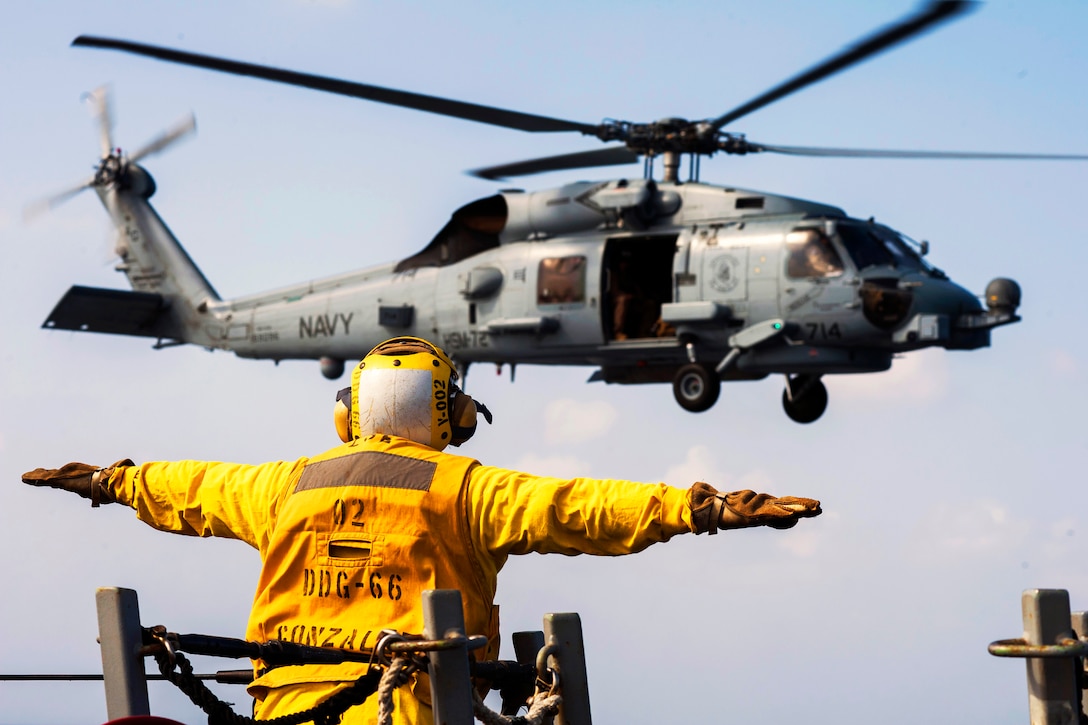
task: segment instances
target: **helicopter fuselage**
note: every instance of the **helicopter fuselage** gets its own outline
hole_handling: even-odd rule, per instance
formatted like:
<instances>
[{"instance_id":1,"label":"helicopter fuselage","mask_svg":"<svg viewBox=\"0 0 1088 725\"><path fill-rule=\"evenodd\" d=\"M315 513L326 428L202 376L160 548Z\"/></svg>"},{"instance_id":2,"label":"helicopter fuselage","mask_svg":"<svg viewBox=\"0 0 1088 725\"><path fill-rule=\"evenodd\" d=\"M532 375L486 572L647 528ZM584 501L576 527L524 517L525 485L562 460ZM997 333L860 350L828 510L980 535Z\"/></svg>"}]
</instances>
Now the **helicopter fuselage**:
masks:
<instances>
[{"instance_id":1,"label":"helicopter fuselage","mask_svg":"<svg viewBox=\"0 0 1088 725\"><path fill-rule=\"evenodd\" d=\"M507 193L466 206L424 253L405 261L209 306L210 317L230 324L209 327L211 346L231 349L241 356L277 359L304 357L356 358L389 334L412 334L434 339L463 363L485 362L640 367L687 362L686 342L694 342L697 360L716 363L732 348L728 339L749 325L771 319L783 320L782 344L755 346L737 360L737 374L795 373L798 365L816 374L886 370L893 354L935 345L957 350L989 345L989 329L1001 320L985 313L977 298L928 265L892 229L848 218L838 208L790 198L702 184L654 184L632 181L568 186L529 194ZM814 267L807 245L822 245L823 267ZM480 206L506 207L505 220L481 214ZM492 236L494 244L465 242L469 235ZM498 234L480 229L502 225ZM462 247L474 252L459 259Z\"/></svg>"},{"instance_id":2,"label":"helicopter fuselage","mask_svg":"<svg viewBox=\"0 0 1088 725\"><path fill-rule=\"evenodd\" d=\"M923 259L924 248L882 224L849 218L840 208L788 197L700 183L659 183L640 179L578 184L529 193L507 191L463 206L421 252L401 261L227 301L220 298L147 202L155 187L148 172L133 164L113 183L97 189L119 230L118 252L134 293L115 292L111 308L89 301L90 288L74 288L52 313L46 327L156 336L160 345L191 343L259 359L320 359L323 374L333 379L380 341L396 335L422 336L441 345L463 366L475 363L596 366L592 379L618 383L675 382L684 368L715 389L719 380L756 379L775 373L812 382L821 375L885 371L895 354L932 346L967 350L989 345L991 328L1014 321L1019 292L1011 280L999 280L989 308ZM145 306L129 325L117 321L119 309L135 310L137 301ZM705 401L686 401L677 389L677 400L690 410L704 409Z\"/></svg>"}]
</instances>

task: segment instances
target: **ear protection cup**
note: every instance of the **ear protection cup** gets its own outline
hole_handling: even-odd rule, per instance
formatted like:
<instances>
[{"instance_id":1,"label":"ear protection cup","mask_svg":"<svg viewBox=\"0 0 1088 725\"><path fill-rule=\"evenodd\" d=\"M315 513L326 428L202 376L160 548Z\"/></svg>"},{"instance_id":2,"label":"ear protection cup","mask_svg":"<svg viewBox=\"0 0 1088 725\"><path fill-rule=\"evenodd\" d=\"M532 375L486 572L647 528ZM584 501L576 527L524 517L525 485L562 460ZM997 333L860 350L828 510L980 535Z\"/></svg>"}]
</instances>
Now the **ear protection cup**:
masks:
<instances>
[{"instance_id":1,"label":"ear protection cup","mask_svg":"<svg viewBox=\"0 0 1088 725\"><path fill-rule=\"evenodd\" d=\"M341 389L337 394L334 412L334 422L337 434L342 442L347 443L352 440L351 427L351 387Z\"/></svg>"}]
</instances>

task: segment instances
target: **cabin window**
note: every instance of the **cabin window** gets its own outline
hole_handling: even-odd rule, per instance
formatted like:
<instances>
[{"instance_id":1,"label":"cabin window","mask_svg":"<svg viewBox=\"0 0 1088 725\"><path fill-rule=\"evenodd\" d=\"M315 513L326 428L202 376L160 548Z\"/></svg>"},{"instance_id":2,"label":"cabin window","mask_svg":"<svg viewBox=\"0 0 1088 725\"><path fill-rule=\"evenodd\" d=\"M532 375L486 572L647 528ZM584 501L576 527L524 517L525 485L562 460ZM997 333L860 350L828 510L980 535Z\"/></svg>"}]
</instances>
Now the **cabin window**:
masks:
<instances>
[{"instance_id":1,"label":"cabin window","mask_svg":"<svg viewBox=\"0 0 1088 725\"><path fill-rule=\"evenodd\" d=\"M537 288L537 305L573 303L585 303L586 256L568 256L542 259L539 265Z\"/></svg>"},{"instance_id":2,"label":"cabin window","mask_svg":"<svg viewBox=\"0 0 1088 725\"><path fill-rule=\"evenodd\" d=\"M788 277L799 279L833 277L843 274L843 264L841 258L829 239L822 231L815 229L800 229L786 235L786 244L788 253L787 272Z\"/></svg>"}]
</instances>

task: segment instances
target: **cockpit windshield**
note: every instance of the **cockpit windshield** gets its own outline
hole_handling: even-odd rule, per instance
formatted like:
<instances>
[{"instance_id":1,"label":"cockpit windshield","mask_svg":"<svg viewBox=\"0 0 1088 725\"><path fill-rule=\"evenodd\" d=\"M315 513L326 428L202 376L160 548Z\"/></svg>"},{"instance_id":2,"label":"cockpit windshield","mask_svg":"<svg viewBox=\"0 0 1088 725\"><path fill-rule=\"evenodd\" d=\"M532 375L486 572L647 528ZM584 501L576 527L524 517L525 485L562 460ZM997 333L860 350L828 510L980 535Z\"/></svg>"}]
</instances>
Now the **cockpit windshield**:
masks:
<instances>
[{"instance_id":1,"label":"cockpit windshield","mask_svg":"<svg viewBox=\"0 0 1088 725\"><path fill-rule=\"evenodd\" d=\"M908 270L930 271L934 270L907 243L898 233L887 227L871 223L839 223L836 227L840 241L857 268L861 270L874 266L889 266Z\"/></svg>"}]
</instances>

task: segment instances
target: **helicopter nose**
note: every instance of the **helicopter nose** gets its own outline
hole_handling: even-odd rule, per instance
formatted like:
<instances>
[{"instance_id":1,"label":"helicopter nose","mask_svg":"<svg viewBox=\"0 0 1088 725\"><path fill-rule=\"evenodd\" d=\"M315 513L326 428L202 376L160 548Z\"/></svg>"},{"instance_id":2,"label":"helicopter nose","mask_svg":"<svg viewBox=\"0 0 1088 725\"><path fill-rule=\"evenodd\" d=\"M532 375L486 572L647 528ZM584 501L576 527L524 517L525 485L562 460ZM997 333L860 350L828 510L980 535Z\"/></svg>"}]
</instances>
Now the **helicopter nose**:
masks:
<instances>
[{"instance_id":1,"label":"helicopter nose","mask_svg":"<svg viewBox=\"0 0 1088 725\"><path fill-rule=\"evenodd\" d=\"M982 306L977 296L959 285L949 280L926 280L915 288L915 297L919 310L936 314L944 314L954 317L966 314L972 314L982 311Z\"/></svg>"},{"instance_id":2,"label":"helicopter nose","mask_svg":"<svg viewBox=\"0 0 1088 725\"><path fill-rule=\"evenodd\" d=\"M1013 279L997 278L989 283L985 291L986 309L981 304L978 297L950 280L921 276L908 275L898 280L893 291L885 290L885 298L900 301L901 323L892 329L893 346L896 350L903 351L932 346L940 346L946 349L968 350L990 346L990 330L996 327L1017 322L1021 319L1016 313L1021 300L1021 289ZM909 298L909 310L902 308ZM863 284L863 304L865 299Z\"/></svg>"},{"instance_id":3,"label":"helicopter nose","mask_svg":"<svg viewBox=\"0 0 1088 725\"><path fill-rule=\"evenodd\" d=\"M909 294L909 309L903 309L899 323L892 331L892 340L897 349L906 350L937 345L951 349L967 349L989 345L988 328L983 329L970 325L964 326L964 320L974 321L985 314L977 297L962 287L948 280L909 276L899 280L892 297L896 295L905 302Z\"/></svg>"}]
</instances>

